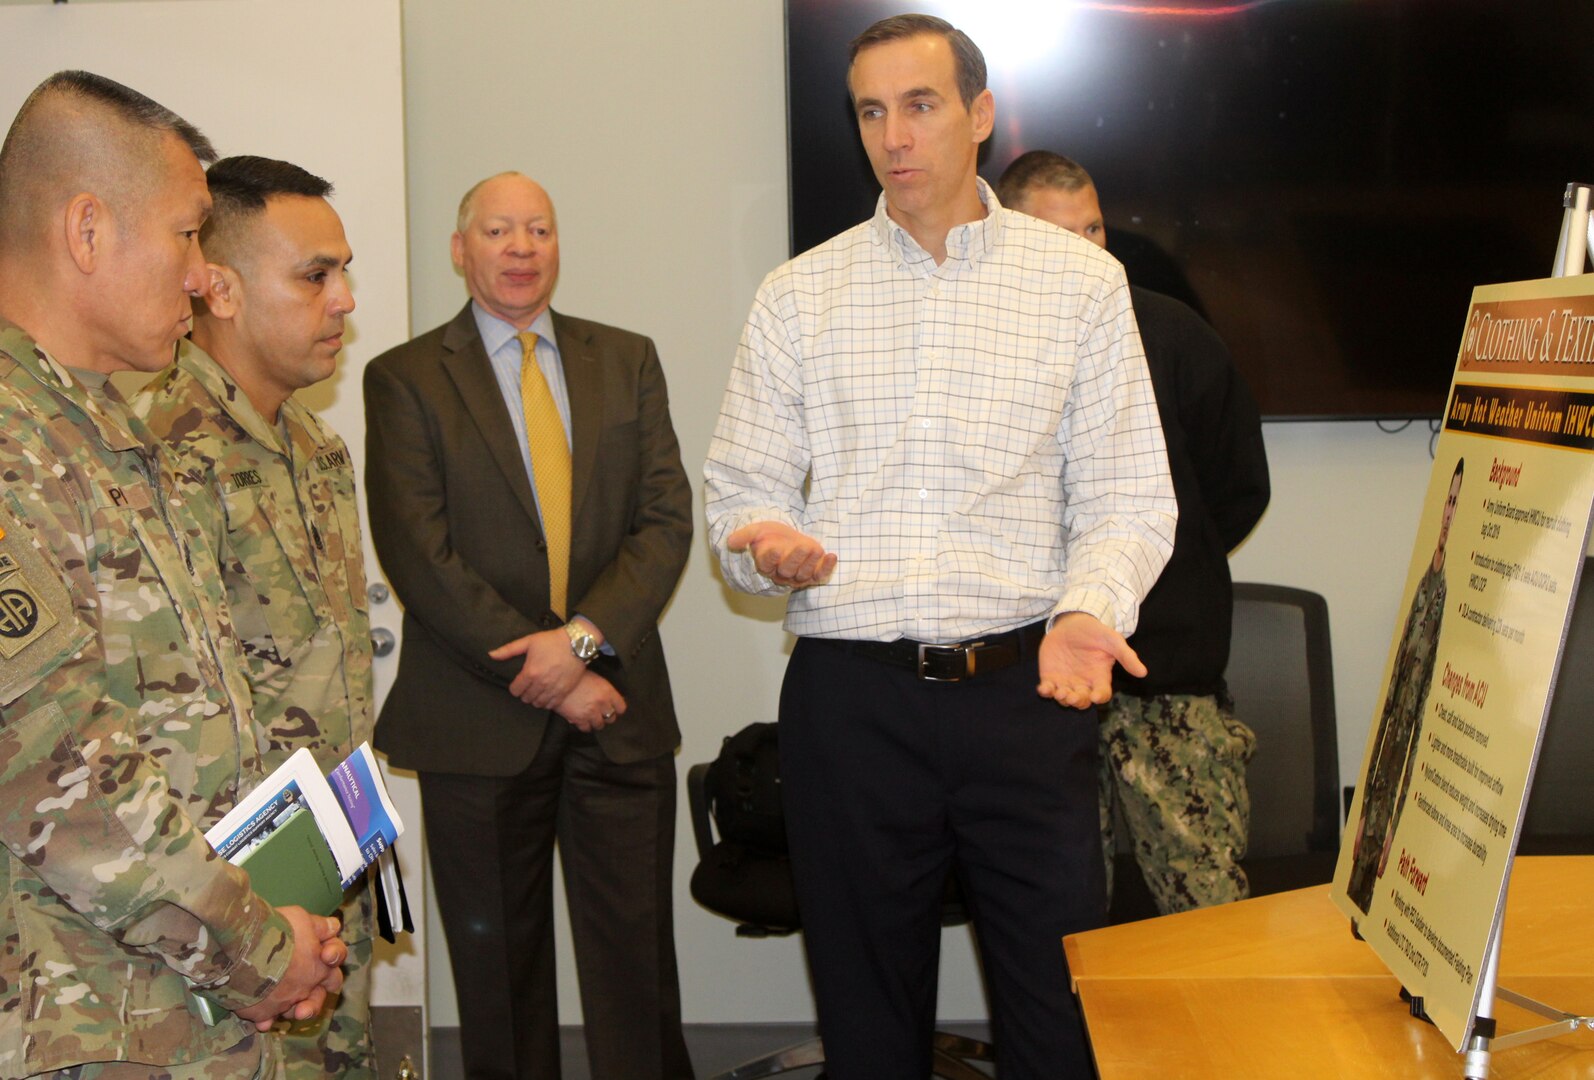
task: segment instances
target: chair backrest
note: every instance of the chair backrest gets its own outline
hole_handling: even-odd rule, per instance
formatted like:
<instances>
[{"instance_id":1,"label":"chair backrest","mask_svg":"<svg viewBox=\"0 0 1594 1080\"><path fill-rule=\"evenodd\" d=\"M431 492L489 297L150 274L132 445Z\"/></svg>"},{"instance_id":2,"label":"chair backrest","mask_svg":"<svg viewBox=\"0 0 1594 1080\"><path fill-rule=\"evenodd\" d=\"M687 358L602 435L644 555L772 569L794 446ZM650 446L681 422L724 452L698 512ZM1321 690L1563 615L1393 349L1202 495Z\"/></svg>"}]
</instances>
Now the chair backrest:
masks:
<instances>
[{"instance_id":1,"label":"chair backrest","mask_svg":"<svg viewBox=\"0 0 1594 1080\"><path fill-rule=\"evenodd\" d=\"M1567 639L1555 686L1537 766L1532 781L1522 831L1521 849L1529 852L1594 853L1594 799L1590 799L1590 777L1594 764L1594 717L1589 713L1594 702L1594 559L1586 559L1571 614ZM1544 847L1545 840L1560 841Z\"/></svg>"},{"instance_id":2,"label":"chair backrest","mask_svg":"<svg viewBox=\"0 0 1594 1080\"><path fill-rule=\"evenodd\" d=\"M1251 803L1250 859L1337 850L1339 833L1338 754L1327 602L1316 592L1279 585L1239 582L1234 585L1234 615L1230 660L1225 675L1238 718L1257 733L1257 746L1246 775Z\"/></svg>"}]
</instances>

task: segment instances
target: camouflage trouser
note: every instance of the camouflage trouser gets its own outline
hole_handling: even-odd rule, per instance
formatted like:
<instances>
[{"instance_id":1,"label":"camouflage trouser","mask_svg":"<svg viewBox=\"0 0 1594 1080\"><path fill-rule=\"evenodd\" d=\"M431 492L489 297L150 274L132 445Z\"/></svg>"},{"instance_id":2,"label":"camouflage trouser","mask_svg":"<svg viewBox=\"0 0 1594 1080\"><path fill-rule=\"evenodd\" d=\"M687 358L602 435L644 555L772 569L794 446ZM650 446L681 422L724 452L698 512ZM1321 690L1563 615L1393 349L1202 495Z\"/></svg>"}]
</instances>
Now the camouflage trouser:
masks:
<instances>
[{"instance_id":1,"label":"camouflage trouser","mask_svg":"<svg viewBox=\"0 0 1594 1080\"><path fill-rule=\"evenodd\" d=\"M350 1077L359 1080L375 1080L375 1064L370 1033L370 994L374 898L368 874L363 884L350 892L338 914L344 925L339 935L348 947L348 959L343 968L344 986L330 1009L324 1009L317 1018L292 1025L277 1036L285 1063L287 1080L319 1080L326 1077Z\"/></svg>"},{"instance_id":2,"label":"camouflage trouser","mask_svg":"<svg viewBox=\"0 0 1594 1080\"><path fill-rule=\"evenodd\" d=\"M54 1080L284 1080L283 1065L277 1039L252 1035L228 1051L192 1064L176 1066L155 1066L125 1062L89 1064L41 1075Z\"/></svg>"},{"instance_id":3,"label":"camouflage trouser","mask_svg":"<svg viewBox=\"0 0 1594 1080\"><path fill-rule=\"evenodd\" d=\"M1099 782L1103 846L1111 895L1114 848L1114 806L1121 807L1138 866L1162 914L1241 899L1248 895L1248 884L1238 861L1246 852L1250 812L1244 769L1255 747L1255 735L1232 715L1232 703L1209 696L1161 695L1145 698L1119 694L1099 710L1101 743Z\"/></svg>"}]
</instances>

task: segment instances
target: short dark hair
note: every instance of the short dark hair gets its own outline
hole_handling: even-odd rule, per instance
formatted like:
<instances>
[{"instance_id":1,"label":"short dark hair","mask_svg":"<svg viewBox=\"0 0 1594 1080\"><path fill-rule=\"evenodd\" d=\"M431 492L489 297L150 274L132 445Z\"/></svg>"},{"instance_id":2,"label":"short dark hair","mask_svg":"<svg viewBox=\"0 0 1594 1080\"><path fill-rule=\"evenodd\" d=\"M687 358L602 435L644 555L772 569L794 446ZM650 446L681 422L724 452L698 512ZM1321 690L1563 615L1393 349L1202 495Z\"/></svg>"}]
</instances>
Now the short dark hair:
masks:
<instances>
[{"instance_id":1,"label":"short dark hair","mask_svg":"<svg viewBox=\"0 0 1594 1080\"><path fill-rule=\"evenodd\" d=\"M212 211L212 218L219 213L224 203L234 211L250 212L263 210L269 197L285 195L328 198L333 192L333 184L290 162L251 155L234 155L216 162L207 172L207 182L215 205Z\"/></svg>"},{"instance_id":2,"label":"short dark hair","mask_svg":"<svg viewBox=\"0 0 1594 1080\"><path fill-rule=\"evenodd\" d=\"M231 250L243 226L265 211L270 199L281 197L328 198L334 188L330 182L290 162L253 155L236 155L217 161L206 174L213 206L200 232L201 244L211 261L230 265L236 262L237 253Z\"/></svg>"},{"instance_id":3,"label":"short dark hair","mask_svg":"<svg viewBox=\"0 0 1594 1080\"><path fill-rule=\"evenodd\" d=\"M203 164L217 159L210 141L194 126L169 109L121 83L87 71L67 70L52 74L36 87L21 106L0 148L0 244L15 245L33 227L42 227L41 217L62 185L75 185L87 175L119 195L144 190L154 181L144 166L157 160L159 136L176 135Z\"/></svg>"},{"instance_id":4,"label":"short dark hair","mask_svg":"<svg viewBox=\"0 0 1594 1080\"><path fill-rule=\"evenodd\" d=\"M1090 175L1081 165L1064 156L1047 150L1032 150L1021 155L1006 167L995 187L998 199L1004 206L1015 207L1035 188L1058 189L1069 193L1094 185Z\"/></svg>"},{"instance_id":5,"label":"short dark hair","mask_svg":"<svg viewBox=\"0 0 1594 1080\"><path fill-rule=\"evenodd\" d=\"M35 100L45 94L58 92L78 97L107 107L128 125L175 134L180 137L202 163L214 162L217 156L209 139L193 125L171 110L137 91L112 79L85 70L63 70L48 77L32 92L18 113L17 120L21 121Z\"/></svg>"},{"instance_id":6,"label":"short dark hair","mask_svg":"<svg viewBox=\"0 0 1594 1080\"><path fill-rule=\"evenodd\" d=\"M234 224L264 211L269 199L280 196L329 197L334 189L330 182L286 161L251 155L238 155L219 160L205 174L214 206L201 231L201 245L210 243L215 234L227 232Z\"/></svg>"},{"instance_id":7,"label":"short dark hair","mask_svg":"<svg viewBox=\"0 0 1594 1080\"><path fill-rule=\"evenodd\" d=\"M927 34L944 37L952 51L959 94L965 108L970 107L975 99L987 86L987 66L981 50L966 34L939 17L923 14L903 14L881 20L868 27L850 43L848 56L849 73L859 54L865 49L890 42Z\"/></svg>"}]
</instances>

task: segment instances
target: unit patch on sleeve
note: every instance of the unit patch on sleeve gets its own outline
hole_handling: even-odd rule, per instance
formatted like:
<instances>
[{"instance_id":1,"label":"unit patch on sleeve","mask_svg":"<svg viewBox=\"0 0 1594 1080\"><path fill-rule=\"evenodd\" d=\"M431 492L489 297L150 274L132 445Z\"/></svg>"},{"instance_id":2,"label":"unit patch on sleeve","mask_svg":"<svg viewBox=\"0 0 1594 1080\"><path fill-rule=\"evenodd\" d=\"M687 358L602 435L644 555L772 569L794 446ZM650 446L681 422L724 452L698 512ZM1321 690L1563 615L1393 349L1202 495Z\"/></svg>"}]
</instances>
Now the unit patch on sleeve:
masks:
<instances>
[{"instance_id":1,"label":"unit patch on sleeve","mask_svg":"<svg viewBox=\"0 0 1594 1080\"><path fill-rule=\"evenodd\" d=\"M35 583L23 572L17 558L8 552L0 551L0 658L10 659L55 626L56 620L39 582Z\"/></svg>"},{"instance_id":2,"label":"unit patch on sleeve","mask_svg":"<svg viewBox=\"0 0 1594 1080\"><path fill-rule=\"evenodd\" d=\"M9 702L72 654L91 635L72 618L72 608L67 588L46 557L32 546L29 529L0 515L0 705Z\"/></svg>"}]
</instances>

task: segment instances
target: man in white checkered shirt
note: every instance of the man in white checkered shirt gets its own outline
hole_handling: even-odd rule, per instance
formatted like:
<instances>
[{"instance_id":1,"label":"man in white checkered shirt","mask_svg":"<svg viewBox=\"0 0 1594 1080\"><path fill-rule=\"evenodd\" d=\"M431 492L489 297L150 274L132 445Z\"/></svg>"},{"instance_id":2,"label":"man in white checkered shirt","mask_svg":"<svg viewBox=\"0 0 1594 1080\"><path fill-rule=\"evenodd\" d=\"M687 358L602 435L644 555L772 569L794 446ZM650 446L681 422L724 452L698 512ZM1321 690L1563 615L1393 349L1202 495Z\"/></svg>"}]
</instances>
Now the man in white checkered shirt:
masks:
<instances>
[{"instance_id":1,"label":"man in white checkered shirt","mask_svg":"<svg viewBox=\"0 0 1594 1080\"><path fill-rule=\"evenodd\" d=\"M994 112L979 48L941 19L902 15L876 24L853 42L849 84L862 139L884 193L873 218L778 268L761 285L744 331L705 468L709 534L729 583L752 594L789 594L786 628L797 635L780 704L780 756L794 874L830 1080L922 1080L930 1072L942 887L954 870L978 933L1002 1080L1091 1075L1059 939L1103 920L1104 892L1095 789L1095 705L1110 699L1112 664L1145 672L1124 640L1171 550L1176 512L1160 426L1121 266L1097 247L1031 217L1003 210L976 172L978 147L991 132Z\"/></svg>"}]
</instances>

